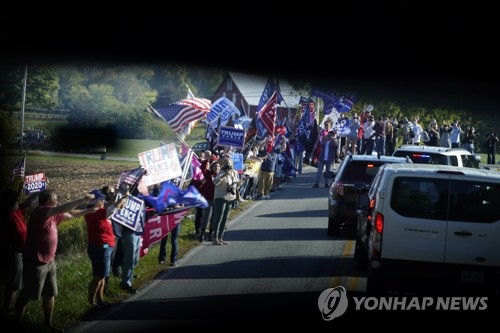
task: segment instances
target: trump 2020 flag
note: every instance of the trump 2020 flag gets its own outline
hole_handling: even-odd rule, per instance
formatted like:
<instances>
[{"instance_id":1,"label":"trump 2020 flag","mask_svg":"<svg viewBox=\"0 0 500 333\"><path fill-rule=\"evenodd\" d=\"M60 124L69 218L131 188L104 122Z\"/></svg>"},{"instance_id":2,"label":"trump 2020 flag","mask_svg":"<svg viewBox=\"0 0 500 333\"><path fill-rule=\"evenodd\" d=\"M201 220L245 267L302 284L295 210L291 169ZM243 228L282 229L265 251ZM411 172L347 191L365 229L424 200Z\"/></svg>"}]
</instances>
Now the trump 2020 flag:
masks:
<instances>
[{"instance_id":1,"label":"trump 2020 flag","mask_svg":"<svg viewBox=\"0 0 500 333\"><path fill-rule=\"evenodd\" d=\"M148 250L151 245L156 243L166 236L181 222L184 217L188 212L190 208L188 207L180 207L182 208L175 209L159 215L155 214L147 219L144 225L144 230L142 236L142 244L140 252L140 257L142 257L148 253Z\"/></svg>"}]
</instances>

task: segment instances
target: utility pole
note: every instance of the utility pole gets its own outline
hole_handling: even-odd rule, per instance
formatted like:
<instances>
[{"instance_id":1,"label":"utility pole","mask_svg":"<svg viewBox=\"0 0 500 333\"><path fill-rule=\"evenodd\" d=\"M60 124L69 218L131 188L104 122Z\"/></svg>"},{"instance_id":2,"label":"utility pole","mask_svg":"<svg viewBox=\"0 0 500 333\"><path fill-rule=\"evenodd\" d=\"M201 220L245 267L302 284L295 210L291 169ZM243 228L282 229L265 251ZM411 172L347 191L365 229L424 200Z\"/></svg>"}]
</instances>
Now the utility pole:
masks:
<instances>
[{"instance_id":1,"label":"utility pole","mask_svg":"<svg viewBox=\"0 0 500 333\"><path fill-rule=\"evenodd\" d=\"M26 96L27 76L27 66L26 64L25 69L23 83L22 99L22 103L20 116L21 130L20 141L20 145L19 149L21 153L23 148L24 142L24 118L25 104Z\"/></svg>"}]
</instances>

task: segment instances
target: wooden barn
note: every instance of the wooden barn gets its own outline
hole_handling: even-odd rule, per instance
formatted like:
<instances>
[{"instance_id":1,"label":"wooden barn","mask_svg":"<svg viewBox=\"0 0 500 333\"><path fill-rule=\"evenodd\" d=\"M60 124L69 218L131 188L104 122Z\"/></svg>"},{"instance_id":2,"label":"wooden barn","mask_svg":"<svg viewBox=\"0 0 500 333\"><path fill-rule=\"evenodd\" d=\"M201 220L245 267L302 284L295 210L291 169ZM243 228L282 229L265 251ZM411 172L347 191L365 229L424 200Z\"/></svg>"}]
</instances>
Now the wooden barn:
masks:
<instances>
[{"instance_id":1,"label":"wooden barn","mask_svg":"<svg viewBox=\"0 0 500 333\"><path fill-rule=\"evenodd\" d=\"M238 108L242 108L247 116L254 118L256 113L258 104L269 77L247 74L230 72L212 96L210 100L215 101L221 97L225 97L232 101ZM278 79L283 101L278 107L277 119L281 120L285 118L292 119L295 115L300 98L300 93L294 90L287 81Z\"/></svg>"}]
</instances>

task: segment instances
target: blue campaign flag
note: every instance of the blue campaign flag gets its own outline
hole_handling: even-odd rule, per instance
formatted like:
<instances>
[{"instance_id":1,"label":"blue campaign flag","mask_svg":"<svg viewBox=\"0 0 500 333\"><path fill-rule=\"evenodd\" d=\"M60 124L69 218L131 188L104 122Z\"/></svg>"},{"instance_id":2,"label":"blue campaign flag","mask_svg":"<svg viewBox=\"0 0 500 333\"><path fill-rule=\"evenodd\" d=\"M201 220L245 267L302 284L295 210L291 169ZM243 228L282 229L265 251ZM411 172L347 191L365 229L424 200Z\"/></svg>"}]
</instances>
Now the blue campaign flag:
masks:
<instances>
[{"instance_id":1,"label":"blue campaign flag","mask_svg":"<svg viewBox=\"0 0 500 333\"><path fill-rule=\"evenodd\" d=\"M280 105L282 104L280 103L284 101L284 99L281 94L281 90L280 88L279 81L276 81L275 89L278 93L277 94L277 104Z\"/></svg>"},{"instance_id":2,"label":"blue campaign flag","mask_svg":"<svg viewBox=\"0 0 500 333\"><path fill-rule=\"evenodd\" d=\"M150 196L139 196L139 198L145 201L155 209L157 213L161 213L167 210L167 207L173 205L178 205L191 206L203 208L208 207L208 202L195 187L191 185L184 191L180 190L176 184L169 180L162 183L160 192L158 197Z\"/></svg>"},{"instance_id":3,"label":"blue campaign flag","mask_svg":"<svg viewBox=\"0 0 500 333\"><path fill-rule=\"evenodd\" d=\"M305 109L304 110L302 116L299 122L299 125L297 129L297 136L300 140L300 137L305 136L307 135L307 131L311 124L309 112L309 110Z\"/></svg>"},{"instance_id":4,"label":"blue campaign flag","mask_svg":"<svg viewBox=\"0 0 500 333\"><path fill-rule=\"evenodd\" d=\"M311 96L313 96L321 98L324 100L325 99L330 99L333 97L334 99L334 94L332 93L327 93L323 91L316 89L312 89L311 94Z\"/></svg>"},{"instance_id":5,"label":"blue campaign flag","mask_svg":"<svg viewBox=\"0 0 500 333\"><path fill-rule=\"evenodd\" d=\"M232 155L233 165L235 170L242 171L244 167L243 154L233 153Z\"/></svg>"},{"instance_id":6,"label":"blue campaign flag","mask_svg":"<svg viewBox=\"0 0 500 333\"><path fill-rule=\"evenodd\" d=\"M173 205L178 203L177 200L178 194L182 191L171 181L170 180L162 182L160 192L158 197L150 196L139 196L140 199L142 199L152 206L158 213L160 213L166 210L168 206Z\"/></svg>"},{"instance_id":7,"label":"blue campaign flag","mask_svg":"<svg viewBox=\"0 0 500 333\"><path fill-rule=\"evenodd\" d=\"M337 102L337 98L333 92L328 93L317 89L313 89L311 93L312 96L314 96L322 98L323 102L323 110L325 115L329 115L332 112L333 108L336 108L335 103Z\"/></svg>"},{"instance_id":8,"label":"blue campaign flag","mask_svg":"<svg viewBox=\"0 0 500 333\"><path fill-rule=\"evenodd\" d=\"M343 95L341 96L337 96L334 102L334 106L338 112L350 112L353 106L356 101L356 97L353 95L345 96L347 95Z\"/></svg>"},{"instance_id":9,"label":"blue campaign flag","mask_svg":"<svg viewBox=\"0 0 500 333\"><path fill-rule=\"evenodd\" d=\"M179 204L183 204L187 206L192 206L201 208L205 208L209 206L207 201L203 196L196 188L195 186L191 185L185 190L181 192L178 197L178 202Z\"/></svg>"},{"instance_id":10,"label":"blue campaign flag","mask_svg":"<svg viewBox=\"0 0 500 333\"><path fill-rule=\"evenodd\" d=\"M244 115L234 120L234 124L241 125L244 130L248 130L250 126L253 119L249 117Z\"/></svg>"}]
</instances>

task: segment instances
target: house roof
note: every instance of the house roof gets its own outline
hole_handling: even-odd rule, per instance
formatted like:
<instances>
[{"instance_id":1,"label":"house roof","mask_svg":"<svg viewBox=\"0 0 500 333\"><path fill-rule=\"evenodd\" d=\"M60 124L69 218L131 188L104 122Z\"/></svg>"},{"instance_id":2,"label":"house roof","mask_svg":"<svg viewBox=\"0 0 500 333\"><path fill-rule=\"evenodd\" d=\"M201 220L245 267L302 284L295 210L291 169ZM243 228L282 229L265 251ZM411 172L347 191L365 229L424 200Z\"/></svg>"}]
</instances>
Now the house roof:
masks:
<instances>
[{"instance_id":1,"label":"house roof","mask_svg":"<svg viewBox=\"0 0 500 333\"><path fill-rule=\"evenodd\" d=\"M230 72L229 75L247 103L252 106L257 106L261 97L263 91L268 81L269 77ZM279 106L284 107L294 108L298 105L301 96L300 92L294 90L290 84L286 80L278 79L282 96L284 101Z\"/></svg>"}]
</instances>

